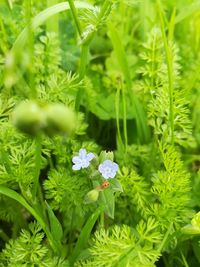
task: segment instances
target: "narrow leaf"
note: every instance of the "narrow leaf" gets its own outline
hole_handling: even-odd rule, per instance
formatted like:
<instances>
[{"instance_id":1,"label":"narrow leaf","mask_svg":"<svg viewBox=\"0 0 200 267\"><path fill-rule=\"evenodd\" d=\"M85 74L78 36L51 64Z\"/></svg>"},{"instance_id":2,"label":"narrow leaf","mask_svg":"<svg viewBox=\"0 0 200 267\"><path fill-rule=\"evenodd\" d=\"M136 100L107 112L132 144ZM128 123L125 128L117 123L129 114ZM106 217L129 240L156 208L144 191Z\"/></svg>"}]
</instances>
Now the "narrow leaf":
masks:
<instances>
[{"instance_id":1,"label":"narrow leaf","mask_svg":"<svg viewBox=\"0 0 200 267\"><path fill-rule=\"evenodd\" d=\"M53 237L49 231L46 225L46 224L40 216L26 201L21 195L13 190L3 186L0 186L0 194L2 194L11 198L17 201L18 202L23 206L31 213L41 226L46 234L52 248L55 252L59 253L57 245Z\"/></svg>"},{"instance_id":2,"label":"narrow leaf","mask_svg":"<svg viewBox=\"0 0 200 267\"><path fill-rule=\"evenodd\" d=\"M61 242L63 235L63 230L61 225L59 221L55 215L52 209L48 203L46 202L45 202L47 207L48 213L50 224L51 233L54 239L55 240L60 243L61 243Z\"/></svg>"},{"instance_id":3,"label":"narrow leaf","mask_svg":"<svg viewBox=\"0 0 200 267\"><path fill-rule=\"evenodd\" d=\"M120 184L119 180L115 179L110 179L110 181L109 181L112 187L112 190L115 192L120 191L118 192L123 192L123 189L121 183Z\"/></svg>"},{"instance_id":4,"label":"narrow leaf","mask_svg":"<svg viewBox=\"0 0 200 267\"><path fill-rule=\"evenodd\" d=\"M13 7L13 1L11 0L7 0L7 2L9 6L9 7L12 11Z\"/></svg>"},{"instance_id":5,"label":"narrow leaf","mask_svg":"<svg viewBox=\"0 0 200 267\"><path fill-rule=\"evenodd\" d=\"M187 6L183 5L183 7L179 14L176 17L175 22L176 24L182 22L182 20L183 20L189 17L190 16L191 16L195 13L199 12L200 8L200 4L199 0Z\"/></svg>"},{"instance_id":6,"label":"narrow leaf","mask_svg":"<svg viewBox=\"0 0 200 267\"><path fill-rule=\"evenodd\" d=\"M137 97L132 90L132 82L127 59L126 53L120 38L116 29L110 22L109 25L109 35L111 39L116 56L122 72L124 76L126 83L127 91L132 103L136 117L137 130L138 130L140 140L143 141L147 142L148 141L150 137L150 133L149 129L147 125L147 120L146 115L142 106Z\"/></svg>"},{"instance_id":7,"label":"narrow leaf","mask_svg":"<svg viewBox=\"0 0 200 267\"><path fill-rule=\"evenodd\" d=\"M182 233L190 235L200 235L200 228L198 226L194 226L194 225L189 224L185 226L181 229Z\"/></svg>"},{"instance_id":8,"label":"narrow leaf","mask_svg":"<svg viewBox=\"0 0 200 267\"><path fill-rule=\"evenodd\" d=\"M98 207L96 211L90 216L82 230L75 247L70 258L70 262L71 264L70 266L74 264L75 261L83 249L86 245L90 236L90 235L95 223L97 220L99 216L103 211L105 207L104 205L100 205L102 206Z\"/></svg>"},{"instance_id":9,"label":"narrow leaf","mask_svg":"<svg viewBox=\"0 0 200 267\"><path fill-rule=\"evenodd\" d=\"M48 19L57 14L65 11L70 9L68 2L62 2L46 9L41 12L36 16L33 18L31 27L33 31L39 26L45 22ZM16 40L12 48L12 50L14 50L22 48L25 44L29 35L28 36L28 31L30 26L26 26L23 30L19 35ZM83 8L91 9L94 7L93 6L87 3L79 1L75 1L75 3L74 3L77 9L85 9Z\"/></svg>"},{"instance_id":10,"label":"narrow leaf","mask_svg":"<svg viewBox=\"0 0 200 267\"><path fill-rule=\"evenodd\" d=\"M109 216L110 218L114 219L115 205L114 191L111 189L109 188L100 192L99 202L105 205L105 214Z\"/></svg>"}]
</instances>

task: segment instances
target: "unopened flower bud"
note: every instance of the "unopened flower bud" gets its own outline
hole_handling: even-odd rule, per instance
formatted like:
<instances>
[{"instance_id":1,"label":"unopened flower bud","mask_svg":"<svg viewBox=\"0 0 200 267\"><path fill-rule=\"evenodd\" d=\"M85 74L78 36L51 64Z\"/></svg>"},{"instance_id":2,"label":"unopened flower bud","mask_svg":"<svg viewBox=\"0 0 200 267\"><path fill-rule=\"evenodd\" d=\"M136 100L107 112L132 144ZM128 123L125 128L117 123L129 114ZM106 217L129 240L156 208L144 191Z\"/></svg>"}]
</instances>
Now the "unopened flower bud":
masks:
<instances>
[{"instance_id":1,"label":"unopened flower bud","mask_svg":"<svg viewBox=\"0 0 200 267\"><path fill-rule=\"evenodd\" d=\"M92 203L98 200L99 194L99 190L95 189L94 189L90 191L86 194L86 195L84 199L84 203L87 204Z\"/></svg>"},{"instance_id":2,"label":"unopened flower bud","mask_svg":"<svg viewBox=\"0 0 200 267\"><path fill-rule=\"evenodd\" d=\"M75 129L76 123L76 117L74 112L63 104L59 103L60 104L53 104L49 105L44 108L46 116L46 122L47 126L45 130L47 134L51 135L54 134L65 134L65 133L69 134Z\"/></svg>"},{"instance_id":3,"label":"unopened flower bud","mask_svg":"<svg viewBox=\"0 0 200 267\"><path fill-rule=\"evenodd\" d=\"M114 155L112 151L107 151L109 152L103 151L100 153L99 160L101 162L102 162L106 160L110 160L113 161L114 157Z\"/></svg>"},{"instance_id":4,"label":"unopened flower bud","mask_svg":"<svg viewBox=\"0 0 200 267\"><path fill-rule=\"evenodd\" d=\"M36 134L41 130L45 123L45 118L42 110L35 101L24 101L15 107L15 108L12 115L12 119L14 124L17 128L23 132L31 135L35 135Z\"/></svg>"}]
</instances>

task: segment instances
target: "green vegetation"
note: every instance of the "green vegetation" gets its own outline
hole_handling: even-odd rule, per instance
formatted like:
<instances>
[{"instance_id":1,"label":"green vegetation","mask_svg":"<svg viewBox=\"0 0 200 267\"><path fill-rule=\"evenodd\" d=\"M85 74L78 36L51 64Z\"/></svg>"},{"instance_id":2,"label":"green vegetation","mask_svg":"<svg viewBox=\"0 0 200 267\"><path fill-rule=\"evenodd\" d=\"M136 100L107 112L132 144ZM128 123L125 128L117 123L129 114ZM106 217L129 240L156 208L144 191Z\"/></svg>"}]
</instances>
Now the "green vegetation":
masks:
<instances>
[{"instance_id":1,"label":"green vegetation","mask_svg":"<svg viewBox=\"0 0 200 267\"><path fill-rule=\"evenodd\" d=\"M88 0L63 2L56 0L0 0L0 7L0 252L0 267L183 267L200 267L200 75L200 4L198 0Z\"/></svg>"}]
</instances>

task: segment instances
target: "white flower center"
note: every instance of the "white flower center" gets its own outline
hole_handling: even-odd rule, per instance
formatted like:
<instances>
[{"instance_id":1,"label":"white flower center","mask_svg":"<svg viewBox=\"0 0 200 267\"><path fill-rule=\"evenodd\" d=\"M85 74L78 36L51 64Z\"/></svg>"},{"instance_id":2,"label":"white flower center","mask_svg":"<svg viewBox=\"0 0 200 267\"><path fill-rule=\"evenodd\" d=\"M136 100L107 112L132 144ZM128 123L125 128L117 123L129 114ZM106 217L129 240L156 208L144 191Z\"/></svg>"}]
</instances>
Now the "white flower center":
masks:
<instances>
[{"instance_id":1,"label":"white flower center","mask_svg":"<svg viewBox=\"0 0 200 267\"><path fill-rule=\"evenodd\" d=\"M105 172L109 173L111 169L109 168L111 167L105 167Z\"/></svg>"}]
</instances>

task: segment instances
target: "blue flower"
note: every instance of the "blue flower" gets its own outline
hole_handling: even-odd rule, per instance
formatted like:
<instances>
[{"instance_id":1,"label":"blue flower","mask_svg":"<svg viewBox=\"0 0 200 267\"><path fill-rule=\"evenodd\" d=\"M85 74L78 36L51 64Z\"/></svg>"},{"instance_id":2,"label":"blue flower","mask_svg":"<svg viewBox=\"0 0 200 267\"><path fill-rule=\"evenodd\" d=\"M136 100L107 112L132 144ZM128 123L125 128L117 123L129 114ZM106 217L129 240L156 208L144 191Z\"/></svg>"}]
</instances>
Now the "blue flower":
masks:
<instances>
[{"instance_id":1,"label":"blue flower","mask_svg":"<svg viewBox=\"0 0 200 267\"><path fill-rule=\"evenodd\" d=\"M72 161L74 164L72 167L73 170L80 170L82 168L87 168L89 166L90 162L94 157L94 154L92 153L87 153L87 151L83 148L79 150L79 154L78 156L74 156L72 159Z\"/></svg>"},{"instance_id":2,"label":"blue flower","mask_svg":"<svg viewBox=\"0 0 200 267\"><path fill-rule=\"evenodd\" d=\"M99 165L98 169L99 171L105 179L114 178L118 169L118 164L114 162L113 162L110 160L106 160L101 164Z\"/></svg>"}]
</instances>

